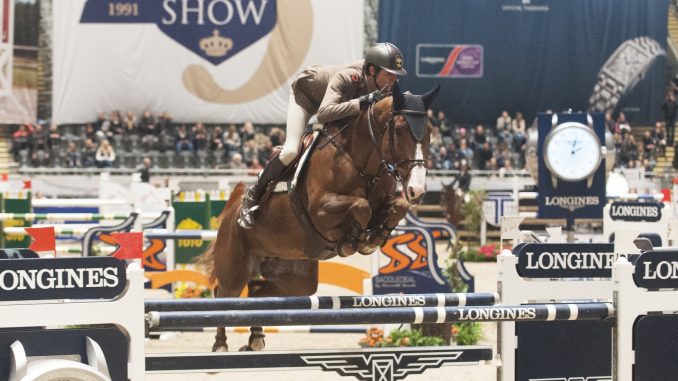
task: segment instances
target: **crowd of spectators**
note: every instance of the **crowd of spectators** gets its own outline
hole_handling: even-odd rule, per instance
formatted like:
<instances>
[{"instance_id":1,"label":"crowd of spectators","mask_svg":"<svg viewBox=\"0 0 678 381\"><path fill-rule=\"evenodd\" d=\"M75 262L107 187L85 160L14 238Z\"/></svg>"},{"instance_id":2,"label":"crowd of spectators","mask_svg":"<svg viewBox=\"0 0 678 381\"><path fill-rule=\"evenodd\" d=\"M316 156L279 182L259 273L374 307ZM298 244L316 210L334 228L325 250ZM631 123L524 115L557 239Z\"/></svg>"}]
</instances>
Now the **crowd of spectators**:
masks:
<instances>
[{"instance_id":1,"label":"crowd of spectators","mask_svg":"<svg viewBox=\"0 0 678 381\"><path fill-rule=\"evenodd\" d=\"M508 170L525 168L525 153L527 140L526 123L521 112L517 112L512 118L506 110L497 118L496 125L492 126L478 124L474 127L463 125L452 125L446 117L444 111L438 111L428 110L428 115L433 127L428 167L432 169L457 170L467 167L472 169L489 170Z\"/></svg>"},{"instance_id":2,"label":"crowd of spectators","mask_svg":"<svg viewBox=\"0 0 678 381\"><path fill-rule=\"evenodd\" d=\"M147 109L139 118L132 112L127 112L124 118L117 110L110 114L100 113L94 122L81 125L57 126L52 124L47 132L43 125L27 123L21 126L12 134L12 152L14 159L22 165L38 167L52 167L85 168L90 167L107 168L111 167L136 168L141 164L144 157L150 158L155 165L162 168L212 168L261 169L270 156L273 147L284 142L284 130L275 127L257 130L252 123L221 125L174 123L170 114L165 112L156 117Z\"/></svg>"},{"instance_id":3,"label":"crowd of spectators","mask_svg":"<svg viewBox=\"0 0 678 381\"><path fill-rule=\"evenodd\" d=\"M204 168L261 169L270 156L274 147L285 142L284 128L272 126L255 126L249 122L241 124L208 125L201 123L175 123L169 113L165 112L155 116L147 109L139 117L130 111L123 116L117 110L109 114L99 113L94 121L83 125L49 126L28 123L21 126L12 134L12 152L16 161L22 165L35 167L100 168L138 168L145 157L151 159L154 166L162 168ZM430 169L449 170L520 170L524 168L527 139L526 121L520 111L512 115L506 111L502 112L493 125L462 125L450 123L444 112L428 109L428 115L433 127L427 165ZM650 170L656 161L657 154L663 154L668 143L664 122L657 122L653 131L646 130L638 142L622 112L614 119L611 113L606 113L606 124L613 137L617 156L617 166L632 168L643 166Z\"/></svg>"}]
</instances>

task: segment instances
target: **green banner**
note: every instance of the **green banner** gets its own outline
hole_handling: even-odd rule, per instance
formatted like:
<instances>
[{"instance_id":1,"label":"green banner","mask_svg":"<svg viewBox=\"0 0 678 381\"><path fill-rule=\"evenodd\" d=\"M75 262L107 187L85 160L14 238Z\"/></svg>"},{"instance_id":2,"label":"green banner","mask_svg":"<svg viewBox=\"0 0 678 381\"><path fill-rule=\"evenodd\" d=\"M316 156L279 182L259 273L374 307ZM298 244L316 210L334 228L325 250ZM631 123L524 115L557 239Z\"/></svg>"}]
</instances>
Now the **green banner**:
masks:
<instances>
[{"instance_id":1,"label":"green banner","mask_svg":"<svg viewBox=\"0 0 678 381\"><path fill-rule=\"evenodd\" d=\"M182 197L177 197L173 202L173 206L175 210L175 228L178 230L208 230L210 227L210 209L209 198L205 197L198 200L194 198L188 198L182 201ZM193 263L193 258L203 253L209 247L209 242L196 239L179 239L175 241L175 263L180 264L184 264Z\"/></svg>"},{"instance_id":2,"label":"green banner","mask_svg":"<svg viewBox=\"0 0 678 381\"><path fill-rule=\"evenodd\" d=\"M2 210L6 213L31 213L31 196L29 191L25 194L14 195L6 193L2 195ZM23 234L3 234L2 235L3 240L2 245L3 248L28 248L31 242L30 236ZM0 221L0 225L3 229L6 227L29 227L33 224L31 222L19 219L9 219L11 220Z\"/></svg>"}]
</instances>

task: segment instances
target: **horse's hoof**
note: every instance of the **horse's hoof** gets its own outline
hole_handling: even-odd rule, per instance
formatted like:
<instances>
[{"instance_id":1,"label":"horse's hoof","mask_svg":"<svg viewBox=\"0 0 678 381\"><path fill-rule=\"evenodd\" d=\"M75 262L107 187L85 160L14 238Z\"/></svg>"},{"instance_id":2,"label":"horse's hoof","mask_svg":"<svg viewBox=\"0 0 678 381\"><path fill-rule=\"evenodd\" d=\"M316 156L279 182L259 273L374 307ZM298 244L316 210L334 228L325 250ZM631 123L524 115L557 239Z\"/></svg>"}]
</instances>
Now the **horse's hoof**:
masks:
<instances>
[{"instance_id":1,"label":"horse's hoof","mask_svg":"<svg viewBox=\"0 0 678 381\"><path fill-rule=\"evenodd\" d=\"M339 256L343 257L347 257L354 254L356 251L353 247L352 245L345 241L341 241L338 246L337 252Z\"/></svg>"},{"instance_id":2,"label":"horse's hoof","mask_svg":"<svg viewBox=\"0 0 678 381\"><path fill-rule=\"evenodd\" d=\"M367 246L360 248L358 252L363 255L369 255L375 252L378 248L378 246L374 246L370 245L371 246Z\"/></svg>"},{"instance_id":3,"label":"horse's hoof","mask_svg":"<svg viewBox=\"0 0 678 381\"><path fill-rule=\"evenodd\" d=\"M224 343L215 343L212 348L212 352L228 352L228 346Z\"/></svg>"},{"instance_id":4,"label":"horse's hoof","mask_svg":"<svg viewBox=\"0 0 678 381\"><path fill-rule=\"evenodd\" d=\"M249 347L251 351L262 351L265 347L265 342L263 337L259 338L256 338L250 341L249 345L247 346Z\"/></svg>"}]
</instances>

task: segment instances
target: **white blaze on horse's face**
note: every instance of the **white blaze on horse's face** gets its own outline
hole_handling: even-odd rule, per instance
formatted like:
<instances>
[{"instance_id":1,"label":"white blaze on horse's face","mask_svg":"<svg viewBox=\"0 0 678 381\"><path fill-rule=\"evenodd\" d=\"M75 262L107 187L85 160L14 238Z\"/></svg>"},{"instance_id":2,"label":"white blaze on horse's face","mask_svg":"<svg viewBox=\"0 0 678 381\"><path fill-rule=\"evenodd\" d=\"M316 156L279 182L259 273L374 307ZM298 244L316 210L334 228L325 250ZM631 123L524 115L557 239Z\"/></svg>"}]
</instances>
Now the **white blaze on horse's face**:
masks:
<instances>
[{"instance_id":1,"label":"white blaze on horse's face","mask_svg":"<svg viewBox=\"0 0 678 381\"><path fill-rule=\"evenodd\" d=\"M405 194L407 201L411 204L420 202L426 192L426 170L425 166L421 164L417 164L411 169L409 177L405 186ZM416 148L415 159L424 161L424 157L421 143L417 143Z\"/></svg>"}]
</instances>

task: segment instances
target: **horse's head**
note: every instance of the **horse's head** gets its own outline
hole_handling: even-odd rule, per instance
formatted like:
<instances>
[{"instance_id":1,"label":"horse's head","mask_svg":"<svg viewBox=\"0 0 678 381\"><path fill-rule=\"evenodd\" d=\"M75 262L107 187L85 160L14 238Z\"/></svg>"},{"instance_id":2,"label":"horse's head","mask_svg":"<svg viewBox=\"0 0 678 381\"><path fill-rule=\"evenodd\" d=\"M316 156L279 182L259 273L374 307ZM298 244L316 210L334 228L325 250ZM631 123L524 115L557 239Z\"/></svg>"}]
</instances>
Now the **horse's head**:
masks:
<instances>
[{"instance_id":1,"label":"horse's head","mask_svg":"<svg viewBox=\"0 0 678 381\"><path fill-rule=\"evenodd\" d=\"M440 88L440 84L424 95L417 95L407 92L402 94L397 83L393 86L392 120L389 127L389 144L392 158L402 178L403 184L403 191L409 204L420 203L426 191L426 160L428 153L432 127L426 114L426 110L436 97Z\"/></svg>"}]
</instances>

